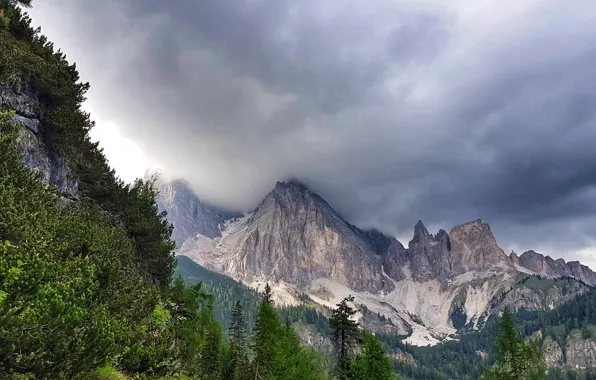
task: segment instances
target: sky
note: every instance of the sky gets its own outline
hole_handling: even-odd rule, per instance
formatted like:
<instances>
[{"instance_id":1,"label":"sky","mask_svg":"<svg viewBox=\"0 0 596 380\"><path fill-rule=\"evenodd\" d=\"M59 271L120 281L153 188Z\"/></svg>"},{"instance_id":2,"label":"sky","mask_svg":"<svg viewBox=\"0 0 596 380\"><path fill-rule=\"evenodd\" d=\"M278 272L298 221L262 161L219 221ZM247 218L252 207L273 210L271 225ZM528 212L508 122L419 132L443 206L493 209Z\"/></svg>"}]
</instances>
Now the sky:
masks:
<instances>
[{"instance_id":1,"label":"sky","mask_svg":"<svg viewBox=\"0 0 596 380\"><path fill-rule=\"evenodd\" d=\"M202 200L243 211L255 207L278 180L298 178L323 197L348 220L363 228L374 227L398 237L405 245L411 238L414 224L422 219L431 232L480 218L489 222L503 250L521 252L530 249L596 267L596 2L587 0L562 3L557 0L423 0L329 1L251 0L104 0L34 0L33 21L77 66L83 79L92 83L85 106L97 124L93 132L119 175L127 181L143 175L147 168L160 168L169 176L187 179Z\"/></svg>"}]
</instances>

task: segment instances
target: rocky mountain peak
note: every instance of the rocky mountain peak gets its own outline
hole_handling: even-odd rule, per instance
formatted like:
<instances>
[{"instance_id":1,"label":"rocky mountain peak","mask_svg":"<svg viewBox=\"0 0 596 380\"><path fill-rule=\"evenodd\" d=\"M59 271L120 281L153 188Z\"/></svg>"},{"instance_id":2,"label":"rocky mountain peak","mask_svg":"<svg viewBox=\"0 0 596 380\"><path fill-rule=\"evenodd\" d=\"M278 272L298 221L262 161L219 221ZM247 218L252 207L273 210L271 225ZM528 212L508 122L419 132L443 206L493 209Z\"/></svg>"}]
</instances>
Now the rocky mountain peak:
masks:
<instances>
[{"instance_id":1,"label":"rocky mountain peak","mask_svg":"<svg viewBox=\"0 0 596 380\"><path fill-rule=\"evenodd\" d=\"M457 257L454 257L454 265L466 271L471 270L483 270L496 264L511 265L509 258L498 245L489 225L489 224L481 218L471 222L455 226L449 234L451 241L453 251L457 253Z\"/></svg>"},{"instance_id":2,"label":"rocky mountain peak","mask_svg":"<svg viewBox=\"0 0 596 380\"><path fill-rule=\"evenodd\" d=\"M430 236L430 234L421 220L419 220L416 224L414 228L414 236L412 241L419 241L420 239L424 239Z\"/></svg>"},{"instance_id":3,"label":"rocky mountain peak","mask_svg":"<svg viewBox=\"0 0 596 380\"><path fill-rule=\"evenodd\" d=\"M453 274L453 269L451 261L451 244L450 239L446 231L441 230L434 236L429 233L422 221L418 221L414 229L414 238L409 242L407 254L410 265L410 270L414 279L421 282L433 279L445 280Z\"/></svg>"},{"instance_id":4,"label":"rocky mountain peak","mask_svg":"<svg viewBox=\"0 0 596 380\"><path fill-rule=\"evenodd\" d=\"M311 191L303 184L295 180L285 182L278 182L273 190L269 192L250 217L240 226L234 226L221 241L221 248L232 247L235 258L225 265L230 267L228 271L249 280L262 276L275 280L282 280L290 283L306 285L316 279L328 279L360 291L364 290L372 292L387 291L394 285L383 276L381 252L391 246L391 241L378 232L370 233L365 232L348 223L319 196Z\"/></svg>"},{"instance_id":5,"label":"rocky mountain peak","mask_svg":"<svg viewBox=\"0 0 596 380\"><path fill-rule=\"evenodd\" d=\"M596 285L596 273L588 267L583 265L577 261L571 261L566 263L562 258L555 260L549 256L545 256L533 250L528 250L519 257L519 265L539 275L557 277L562 276L569 277L573 277L590 285Z\"/></svg>"},{"instance_id":6,"label":"rocky mountain peak","mask_svg":"<svg viewBox=\"0 0 596 380\"><path fill-rule=\"evenodd\" d=\"M287 181L281 181L277 182L273 190L269 192L259 207L273 199L277 203L285 207L292 207L292 205L302 204L316 202L326 205L326 202L316 194L310 191L308 187L301 182L295 179Z\"/></svg>"},{"instance_id":7,"label":"rocky mountain peak","mask_svg":"<svg viewBox=\"0 0 596 380\"><path fill-rule=\"evenodd\" d=\"M518 265L520 265L520 262L519 257L516 252L512 251L509 256L509 257L513 264Z\"/></svg>"},{"instance_id":8,"label":"rocky mountain peak","mask_svg":"<svg viewBox=\"0 0 596 380\"><path fill-rule=\"evenodd\" d=\"M174 231L171 237L179 248L185 241L194 237L198 234L213 238L221 236L220 225L227 219L240 216L242 214L236 212L232 212L212 205L203 203L191 188L187 181L177 179L167 182L159 180L156 182L159 192L157 200L157 204L160 210L167 212L168 221L174 225Z\"/></svg>"}]
</instances>

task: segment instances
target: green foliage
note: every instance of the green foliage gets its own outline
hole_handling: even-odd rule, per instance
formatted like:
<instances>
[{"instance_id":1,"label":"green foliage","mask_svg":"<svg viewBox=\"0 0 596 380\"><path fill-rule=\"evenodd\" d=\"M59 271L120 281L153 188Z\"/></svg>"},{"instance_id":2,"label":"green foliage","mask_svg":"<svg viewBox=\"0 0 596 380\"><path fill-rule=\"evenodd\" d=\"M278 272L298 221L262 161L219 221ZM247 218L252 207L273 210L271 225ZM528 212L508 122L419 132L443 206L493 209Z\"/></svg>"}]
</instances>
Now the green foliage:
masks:
<instances>
[{"instance_id":1,"label":"green foliage","mask_svg":"<svg viewBox=\"0 0 596 380\"><path fill-rule=\"evenodd\" d=\"M237 301L233 311L231 324L228 335L229 337L229 352L225 364L228 368L228 375L224 377L231 380L244 380L250 379L251 375L250 365L247 348L246 323L245 323L243 307L239 300Z\"/></svg>"},{"instance_id":2,"label":"green foliage","mask_svg":"<svg viewBox=\"0 0 596 380\"><path fill-rule=\"evenodd\" d=\"M220 358L221 334L221 327L213 320L207 327L205 342L201 351L200 362L202 377L207 380L216 380L220 378Z\"/></svg>"},{"instance_id":3,"label":"green foliage","mask_svg":"<svg viewBox=\"0 0 596 380\"><path fill-rule=\"evenodd\" d=\"M358 323L352 320L356 310L349 306L347 302L353 302L354 298L351 296L344 299L338 304L336 309L334 310L330 319L330 326L332 330L332 340L335 352L337 366L336 371L339 380L349 379L350 373L350 369L354 346L356 345L358 334Z\"/></svg>"},{"instance_id":4,"label":"green foliage","mask_svg":"<svg viewBox=\"0 0 596 380\"><path fill-rule=\"evenodd\" d=\"M89 378L107 375L95 372L95 368L116 368L118 375L140 377L199 376L203 371L199 360L215 324L212 315L212 298L197 285L187 288L181 280L169 287L173 266L171 227L157 209L152 181L140 181L127 186L116 177L96 143L90 142L88 133L93 124L80 108L88 85L79 83L75 66L68 63L62 53L54 51L53 44L31 27L31 21L12 1L0 0L0 7L9 21L6 30L0 31L0 84L11 91L29 96L40 121L40 137L50 153L64 156L79 184L79 201L65 203L55 189L39 183L39 176L23 165L18 141L22 134L21 127L11 121L14 113L0 110L0 378L66 379Z\"/></svg>"},{"instance_id":5,"label":"green foliage","mask_svg":"<svg viewBox=\"0 0 596 380\"><path fill-rule=\"evenodd\" d=\"M362 350L357 354L352 363L352 375L355 379L362 380L397 380L394 370L383 346L373 334L365 330L361 337L363 344Z\"/></svg>"},{"instance_id":6,"label":"green foliage","mask_svg":"<svg viewBox=\"0 0 596 380\"><path fill-rule=\"evenodd\" d=\"M526 342L518 331L515 326L513 314L506 308L497 326L496 343L494 353L496 363L486 371L482 378L486 380L537 380L544 379L546 374L546 364L541 349L540 343L537 341Z\"/></svg>"},{"instance_id":7,"label":"green foliage","mask_svg":"<svg viewBox=\"0 0 596 380\"><path fill-rule=\"evenodd\" d=\"M258 311L253 339L253 347L255 355L254 365L256 371L259 375L264 377L272 373L275 361L276 350L276 346L279 335L281 325L277 314L274 308L269 285L267 283L266 292L258 307Z\"/></svg>"}]
</instances>

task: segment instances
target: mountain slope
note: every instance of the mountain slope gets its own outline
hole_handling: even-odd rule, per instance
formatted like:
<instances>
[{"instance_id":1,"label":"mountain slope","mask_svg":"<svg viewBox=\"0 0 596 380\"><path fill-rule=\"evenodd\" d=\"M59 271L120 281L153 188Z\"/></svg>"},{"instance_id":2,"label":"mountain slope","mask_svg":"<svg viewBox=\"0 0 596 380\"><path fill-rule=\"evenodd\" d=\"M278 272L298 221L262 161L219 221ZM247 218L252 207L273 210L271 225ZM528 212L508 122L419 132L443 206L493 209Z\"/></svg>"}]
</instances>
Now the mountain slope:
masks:
<instances>
[{"instance_id":1,"label":"mountain slope","mask_svg":"<svg viewBox=\"0 0 596 380\"><path fill-rule=\"evenodd\" d=\"M443 230L431 235L421 221L416 224L413 237L407 249L396 239L375 231L363 231L348 223L319 196L297 181L278 183L251 214L223 223L221 237L211 238L199 235L185 242L177 252L214 271L228 275L252 287L262 287L266 281L272 281L279 301L291 304L304 292L321 305L332 306L349 293L372 311L391 317L397 331L402 334L410 333L409 342L413 344L434 344L465 326L475 326L505 303L516 308L536 309L553 307L584 290L582 286L554 290L546 297L541 290L526 287L520 290L518 284L534 272L522 266L523 260L515 261L506 255L498 245L487 222L478 220L456 226L448 233Z\"/></svg>"},{"instance_id":2,"label":"mountain slope","mask_svg":"<svg viewBox=\"0 0 596 380\"><path fill-rule=\"evenodd\" d=\"M220 225L227 219L241 215L217 207L212 205L203 203L194 193L187 182L182 180L174 180L167 182L162 181L158 179L156 185L159 192L157 203L160 210L167 212L169 222L176 226L172 234L172 238L176 243L178 248L187 240L194 237L198 234L212 238L221 236Z\"/></svg>"}]
</instances>

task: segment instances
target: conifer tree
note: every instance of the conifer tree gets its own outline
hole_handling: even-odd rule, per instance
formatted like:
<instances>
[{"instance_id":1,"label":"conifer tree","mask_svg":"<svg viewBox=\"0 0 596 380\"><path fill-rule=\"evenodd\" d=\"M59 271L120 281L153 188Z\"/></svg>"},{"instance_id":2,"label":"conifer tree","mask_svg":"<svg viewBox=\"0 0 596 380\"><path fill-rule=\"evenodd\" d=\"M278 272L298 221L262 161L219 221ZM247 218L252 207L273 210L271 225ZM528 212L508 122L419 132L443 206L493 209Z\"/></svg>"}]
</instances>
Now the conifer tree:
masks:
<instances>
[{"instance_id":1,"label":"conifer tree","mask_svg":"<svg viewBox=\"0 0 596 380\"><path fill-rule=\"evenodd\" d=\"M227 364L230 368L230 378L234 380L243 380L250 377L250 365L247 352L246 341L246 327L243 308L241 302L237 301L233 309L231 325L229 331L229 339L230 343L229 350L229 360Z\"/></svg>"},{"instance_id":2,"label":"conifer tree","mask_svg":"<svg viewBox=\"0 0 596 380\"><path fill-rule=\"evenodd\" d=\"M538 341L525 342L520 333L515 326L513 314L506 308L497 326L496 342L494 350L495 360L495 365L488 369L481 379L486 380L541 380L545 378L546 370L546 363L540 346Z\"/></svg>"},{"instance_id":3,"label":"conifer tree","mask_svg":"<svg viewBox=\"0 0 596 380\"><path fill-rule=\"evenodd\" d=\"M332 330L332 341L334 348L336 360L336 371L339 380L345 380L350 378L350 365L353 355L353 350L357 340L358 332L358 324L352 318L357 311L347 304L354 301L353 295L345 298L338 304L336 309L334 310L330 319L330 326Z\"/></svg>"},{"instance_id":4,"label":"conifer tree","mask_svg":"<svg viewBox=\"0 0 596 380\"><path fill-rule=\"evenodd\" d=\"M384 348L375 336L368 331L364 331L362 335L362 340L363 346L361 351L355 357L352 364L352 372L355 379L362 380L397 380L395 375L388 356Z\"/></svg>"},{"instance_id":5,"label":"conifer tree","mask_svg":"<svg viewBox=\"0 0 596 380\"><path fill-rule=\"evenodd\" d=\"M257 317L255 325L255 330L253 338L253 344L255 357L254 361L255 378L264 378L271 373L276 359L277 349L277 342L281 328L279 318L274 308L271 293L271 289L267 283L265 290L265 294L258 307Z\"/></svg>"},{"instance_id":6,"label":"conifer tree","mask_svg":"<svg viewBox=\"0 0 596 380\"><path fill-rule=\"evenodd\" d=\"M218 323L214 321L212 321L207 328L204 345L201 352L201 371L205 380L217 380L220 376L220 355L221 333L221 329Z\"/></svg>"}]
</instances>

